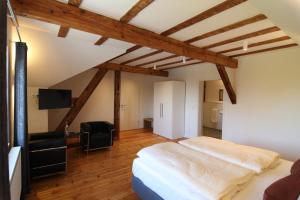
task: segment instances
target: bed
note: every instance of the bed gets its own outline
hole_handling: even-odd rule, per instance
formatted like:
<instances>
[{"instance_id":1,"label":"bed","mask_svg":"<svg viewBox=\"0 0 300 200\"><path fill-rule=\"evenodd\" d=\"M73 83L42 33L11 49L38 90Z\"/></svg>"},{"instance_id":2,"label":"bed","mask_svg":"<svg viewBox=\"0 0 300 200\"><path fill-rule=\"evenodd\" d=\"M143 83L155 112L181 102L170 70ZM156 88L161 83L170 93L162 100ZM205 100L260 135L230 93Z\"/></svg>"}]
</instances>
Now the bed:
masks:
<instances>
[{"instance_id":1,"label":"bed","mask_svg":"<svg viewBox=\"0 0 300 200\"><path fill-rule=\"evenodd\" d=\"M257 173L251 173L246 170L242 171L246 177L252 176L250 180L241 182L238 186L238 190L233 190L230 195L222 196L222 198L215 196L204 195L198 191L198 188L181 180L176 174L168 173L168 171L163 171L160 167L160 161L155 161L153 160L149 162L147 160L143 159L144 155L140 154L139 157L134 160L132 170L133 174L132 183L133 190L137 193L140 198L144 200L178 200L190 200L195 199L199 200L222 199L245 200L262 199L266 188L275 181L289 175L291 167L293 163L287 160L279 159L275 162L278 163L270 169ZM162 151L158 151L154 158L161 157L159 154L166 154L173 159L168 163L176 167L178 159L180 161L183 155L176 156L178 152L186 151L188 152L187 156L189 157L190 153L199 157L207 156L208 160L212 156L214 160L215 156L204 154L202 152L198 152L197 149L189 148L181 144L175 144L180 146L174 146L176 149L173 155L170 152L162 153ZM191 160L188 159L184 162L189 164L182 166L187 166L187 175L193 175L193 170L194 166L190 164ZM207 169L207 171L212 171L218 169L213 166L212 169ZM168 157L162 157L162 161L168 160ZM194 159L192 155L190 159Z\"/></svg>"}]
</instances>

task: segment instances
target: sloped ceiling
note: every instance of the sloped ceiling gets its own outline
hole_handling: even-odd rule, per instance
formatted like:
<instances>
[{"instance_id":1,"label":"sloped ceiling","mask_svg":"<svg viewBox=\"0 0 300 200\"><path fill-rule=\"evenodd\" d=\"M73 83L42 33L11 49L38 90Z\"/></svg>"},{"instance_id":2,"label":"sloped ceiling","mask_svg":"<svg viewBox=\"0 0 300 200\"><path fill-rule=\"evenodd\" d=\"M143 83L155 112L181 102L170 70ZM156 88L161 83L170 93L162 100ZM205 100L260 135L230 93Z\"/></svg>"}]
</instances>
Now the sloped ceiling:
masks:
<instances>
[{"instance_id":1,"label":"sloped ceiling","mask_svg":"<svg viewBox=\"0 0 300 200\"><path fill-rule=\"evenodd\" d=\"M71 28L66 38L62 38L56 37L60 26L21 17L18 17L21 28L22 39L27 43L29 48L28 69L28 77L29 85L41 87L49 87L104 62L121 54L134 45L129 43L110 39L100 46L93 45L101 36L87 33L72 29ZM191 43L196 46L201 47L218 42L274 26L279 26L281 30L255 37L247 39L249 44L256 43L288 35L293 38L275 43L252 47L249 51L253 51L277 46L291 44L296 41L300 42L300 33L299 18L300 2L297 0L248 0L248 1L223 12L170 35L172 38L183 41L208 32L259 14L263 14L267 15L268 19L251 24ZM224 1L224 0L156 0L134 17L129 23L140 28L144 28L157 33L160 33ZM104 15L118 20L139 1L137 0L83 0L80 8ZM121 63L148 53L155 51L154 49L143 47L126 55L114 60L115 63ZM133 66L172 55L172 54L165 52L127 64ZM243 44L243 41L237 41L228 44L215 47L210 49L217 52L239 47ZM180 56L171 59L154 63L158 65L181 60ZM230 56L245 52L242 50L235 50L224 54ZM144 65L143 67L153 67L153 64ZM59 1L67 4L68 0L59 0ZM193 63L197 60L192 60L187 63Z\"/></svg>"},{"instance_id":2,"label":"sloped ceiling","mask_svg":"<svg viewBox=\"0 0 300 200\"><path fill-rule=\"evenodd\" d=\"M282 29L299 44L300 42L300 1L298 0L249 0L250 3L254 6L261 12L265 14L272 22Z\"/></svg>"}]
</instances>

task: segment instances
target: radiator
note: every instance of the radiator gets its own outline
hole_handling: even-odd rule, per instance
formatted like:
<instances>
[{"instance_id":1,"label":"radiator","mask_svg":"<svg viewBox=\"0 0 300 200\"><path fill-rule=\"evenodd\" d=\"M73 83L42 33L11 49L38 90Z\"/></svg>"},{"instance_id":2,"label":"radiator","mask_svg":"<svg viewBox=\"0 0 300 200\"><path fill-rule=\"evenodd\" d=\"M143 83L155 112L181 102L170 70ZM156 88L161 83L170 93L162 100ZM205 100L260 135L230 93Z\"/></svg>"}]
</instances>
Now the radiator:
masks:
<instances>
[{"instance_id":1,"label":"radiator","mask_svg":"<svg viewBox=\"0 0 300 200\"><path fill-rule=\"evenodd\" d=\"M22 190L21 181L21 148L19 147L12 147L9 153L9 176L10 184L11 200L20 200L21 194L21 188Z\"/></svg>"}]
</instances>

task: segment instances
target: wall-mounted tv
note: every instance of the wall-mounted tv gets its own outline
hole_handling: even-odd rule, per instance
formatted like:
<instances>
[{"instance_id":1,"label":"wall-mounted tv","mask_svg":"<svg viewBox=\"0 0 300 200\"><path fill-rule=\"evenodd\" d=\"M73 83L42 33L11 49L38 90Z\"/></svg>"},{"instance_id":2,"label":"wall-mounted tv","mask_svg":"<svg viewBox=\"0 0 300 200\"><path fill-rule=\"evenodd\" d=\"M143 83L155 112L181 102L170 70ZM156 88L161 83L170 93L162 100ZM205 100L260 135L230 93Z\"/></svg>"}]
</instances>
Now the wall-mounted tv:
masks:
<instances>
[{"instance_id":1,"label":"wall-mounted tv","mask_svg":"<svg viewBox=\"0 0 300 200\"><path fill-rule=\"evenodd\" d=\"M71 90L67 90L49 89L39 89L38 99L39 99L39 110L48 109L67 108L71 107L72 105L72 92Z\"/></svg>"}]
</instances>

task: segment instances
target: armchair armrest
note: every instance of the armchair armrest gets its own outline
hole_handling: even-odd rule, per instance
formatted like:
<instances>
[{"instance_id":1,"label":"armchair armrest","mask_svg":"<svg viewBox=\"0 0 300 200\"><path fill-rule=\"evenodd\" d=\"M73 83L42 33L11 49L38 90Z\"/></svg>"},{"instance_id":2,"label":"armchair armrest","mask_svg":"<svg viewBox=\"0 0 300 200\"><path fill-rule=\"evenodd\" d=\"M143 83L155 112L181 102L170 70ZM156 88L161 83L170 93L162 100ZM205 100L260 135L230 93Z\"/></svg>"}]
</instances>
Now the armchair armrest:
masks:
<instances>
[{"instance_id":1,"label":"armchair armrest","mask_svg":"<svg viewBox=\"0 0 300 200\"><path fill-rule=\"evenodd\" d=\"M66 148L66 143L64 139L50 139L46 140L38 140L30 141L29 144L29 150L30 152L35 151L39 151L45 149L52 149L63 148L61 147Z\"/></svg>"},{"instance_id":2,"label":"armchair armrest","mask_svg":"<svg viewBox=\"0 0 300 200\"><path fill-rule=\"evenodd\" d=\"M44 132L42 133L35 133L29 134L29 141L40 140L51 139L64 138L65 136L64 132Z\"/></svg>"}]
</instances>

